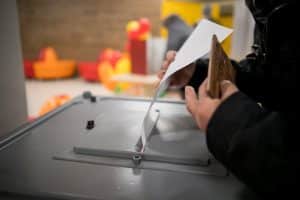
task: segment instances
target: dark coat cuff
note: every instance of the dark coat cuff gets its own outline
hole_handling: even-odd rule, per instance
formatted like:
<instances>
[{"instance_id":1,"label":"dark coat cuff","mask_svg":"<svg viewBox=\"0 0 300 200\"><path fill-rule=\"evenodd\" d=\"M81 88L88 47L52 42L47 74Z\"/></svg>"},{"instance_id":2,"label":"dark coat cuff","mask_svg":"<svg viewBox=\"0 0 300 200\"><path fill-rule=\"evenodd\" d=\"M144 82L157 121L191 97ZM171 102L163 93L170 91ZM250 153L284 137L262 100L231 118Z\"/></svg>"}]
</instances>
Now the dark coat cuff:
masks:
<instances>
[{"instance_id":1,"label":"dark coat cuff","mask_svg":"<svg viewBox=\"0 0 300 200\"><path fill-rule=\"evenodd\" d=\"M241 92L236 92L225 100L216 110L208 124L207 131L207 144L209 149L215 156L219 160L225 163L228 161L227 154L230 149L230 145L234 134L243 129L247 126L251 126L251 124L255 123L259 113L262 113L262 109L257 103L253 101L247 96Z\"/></svg>"}]
</instances>

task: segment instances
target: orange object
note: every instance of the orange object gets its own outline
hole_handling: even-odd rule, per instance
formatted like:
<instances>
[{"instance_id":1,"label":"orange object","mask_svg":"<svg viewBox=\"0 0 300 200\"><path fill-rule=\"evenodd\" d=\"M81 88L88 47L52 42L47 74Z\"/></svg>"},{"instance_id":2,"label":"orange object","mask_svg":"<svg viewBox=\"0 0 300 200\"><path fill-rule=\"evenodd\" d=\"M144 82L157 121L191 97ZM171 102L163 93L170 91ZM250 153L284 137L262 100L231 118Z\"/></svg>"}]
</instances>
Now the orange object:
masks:
<instances>
[{"instance_id":1,"label":"orange object","mask_svg":"<svg viewBox=\"0 0 300 200\"><path fill-rule=\"evenodd\" d=\"M120 90L127 88L128 86L128 84L124 83L116 83L118 82L112 80L112 77L115 75L123 74L127 74L131 72L131 63L128 55L126 54L124 54L116 63L115 67L108 61L104 61L99 63L98 71L98 75L100 79L100 82L107 88L111 90L122 89Z\"/></svg>"},{"instance_id":2,"label":"orange object","mask_svg":"<svg viewBox=\"0 0 300 200\"><path fill-rule=\"evenodd\" d=\"M39 60L42 61L49 60L53 61L58 60L58 57L56 52L53 48L49 47L45 48L44 48L40 50L39 56Z\"/></svg>"},{"instance_id":3,"label":"orange object","mask_svg":"<svg viewBox=\"0 0 300 200\"><path fill-rule=\"evenodd\" d=\"M39 79L50 79L65 78L70 77L74 75L76 69L75 66L75 61L73 60L59 60L54 49L50 47L44 49L42 49L40 53L39 59L41 60L34 62L33 66L35 77Z\"/></svg>"},{"instance_id":4,"label":"orange object","mask_svg":"<svg viewBox=\"0 0 300 200\"><path fill-rule=\"evenodd\" d=\"M113 90L115 87L115 82L111 80L112 75L114 74L114 70L113 67L110 62L106 61L99 63L98 72L98 73L100 80L104 86L111 90Z\"/></svg>"},{"instance_id":5,"label":"orange object","mask_svg":"<svg viewBox=\"0 0 300 200\"><path fill-rule=\"evenodd\" d=\"M68 95L64 94L60 95L58 95L53 97L45 102L41 108L39 112L39 116L41 116L49 112L62 105L71 99L72 98Z\"/></svg>"}]
</instances>

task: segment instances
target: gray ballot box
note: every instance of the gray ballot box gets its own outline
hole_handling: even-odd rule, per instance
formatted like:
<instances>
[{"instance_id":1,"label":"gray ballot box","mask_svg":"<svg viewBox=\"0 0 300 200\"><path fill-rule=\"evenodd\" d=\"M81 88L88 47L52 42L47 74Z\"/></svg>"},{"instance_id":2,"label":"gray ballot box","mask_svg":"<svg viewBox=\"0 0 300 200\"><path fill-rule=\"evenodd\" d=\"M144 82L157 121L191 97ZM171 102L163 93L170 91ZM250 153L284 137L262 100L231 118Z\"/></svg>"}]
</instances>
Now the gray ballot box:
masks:
<instances>
[{"instance_id":1,"label":"gray ballot box","mask_svg":"<svg viewBox=\"0 0 300 200\"><path fill-rule=\"evenodd\" d=\"M257 199L252 192L221 165L209 152L206 145L205 135L199 130L187 111L184 102L160 101L154 104L153 109L158 113L146 147L144 152L137 151L136 146L141 134L141 125L150 102L150 100L109 97L97 97L87 92L53 111L29 124L20 128L1 140L0 145L0 196L4 199L44 199L146 199L173 199L210 199L214 200Z\"/></svg>"}]
</instances>

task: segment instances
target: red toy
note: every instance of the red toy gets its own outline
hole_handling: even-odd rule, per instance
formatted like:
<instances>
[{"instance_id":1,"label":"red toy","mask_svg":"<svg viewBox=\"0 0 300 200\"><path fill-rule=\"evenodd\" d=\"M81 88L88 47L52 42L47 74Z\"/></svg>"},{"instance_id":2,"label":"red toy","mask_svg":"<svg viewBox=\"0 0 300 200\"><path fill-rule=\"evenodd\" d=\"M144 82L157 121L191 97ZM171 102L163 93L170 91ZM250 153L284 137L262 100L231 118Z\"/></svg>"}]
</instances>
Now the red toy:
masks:
<instances>
[{"instance_id":1,"label":"red toy","mask_svg":"<svg viewBox=\"0 0 300 200\"><path fill-rule=\"evenodd\" d=\"M151 28L149 20L146 18L142 18L138 21L131 21L127 24L126 28L128 40L129 51L132 63L132 73L146 75L148 71L147 68L146 47L146 41L150 34L150 28Z\"/></svg>"},{"instance_id":2,"label":"red toy","mask_svg":"<svg viewBox=\"0 0 300 200\"><path fill-rule=\"evenodd\" d=\"M79 75L84 79L88 81L97 81L100 79L98 71L98 68L105 65L100 64L103 63L109 63L109 64L114 70L118 62L122 57L123 56L121 52L116 50L110 49L112 48L109 48L105 49L99 54L98 59L96 62L82 62L78 63L78 67Z\"/></svg>"},{"instance_id":3,"label":"red toy","mask_svg":"<svg viewBox=\"0 0 300 200\"><path fill-rule=\"evenodd\" d=\"M147 66L146 47L146 42L142 40L141 40L134 39L130 40L130 54L132 62L132 73L137 74L145 75L148 73Z\"/></svg>"},{"instance_id":4,"label":"red toy","mask_svg":"<svg viewBox=\"0 0 300 200\"><path fill-rule=\"evenodd\" d=\"M34 78L33 62L29 60L23 60L23 66L26 79L27 78Z\"/></svg>"},{"instance_id":5,"label":"red toy","mask_svg":"<svg viewBox=\"0 0 300 200\"><path fill-rule=\"evenodd\" d=\"M118 60L122 57L122 53L119 51L108 48L104 50L103 50L100 54L98 58L98 62L106 61L110 62L112 66L115 66Z\"/></svg>"},{"instance_id":6,"label":"red toy","mask_svg":"<svg viewBox=\"0 0 300 200\"><path fill-rule=\"evenodd\" d=\"M81 77L87 81L97 81L99 80L98 75L98 62L79 62L78 64L78 68L79 74Z\"/></svg>"}]
</instances>

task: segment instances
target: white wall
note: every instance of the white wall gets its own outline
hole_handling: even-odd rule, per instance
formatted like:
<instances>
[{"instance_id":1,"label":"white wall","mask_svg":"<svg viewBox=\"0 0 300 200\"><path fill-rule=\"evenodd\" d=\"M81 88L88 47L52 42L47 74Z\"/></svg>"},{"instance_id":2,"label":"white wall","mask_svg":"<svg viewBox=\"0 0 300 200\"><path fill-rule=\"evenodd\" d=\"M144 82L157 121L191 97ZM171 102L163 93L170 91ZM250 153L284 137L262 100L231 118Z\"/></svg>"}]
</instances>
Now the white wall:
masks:
<instances>
[{"instance_id":1,"label":"white wall","mask_svg":"<svg viewBox=\"0 0 300 200\"><path fill-rule=\"evenodd\" d=\"M11 131L26 121L27 115L25 88L23 71L22 64L22 60L20 40L16 1L14 0L1 0L0 3L0 138L10 131Z\"/></svg>"}]
</instances>

